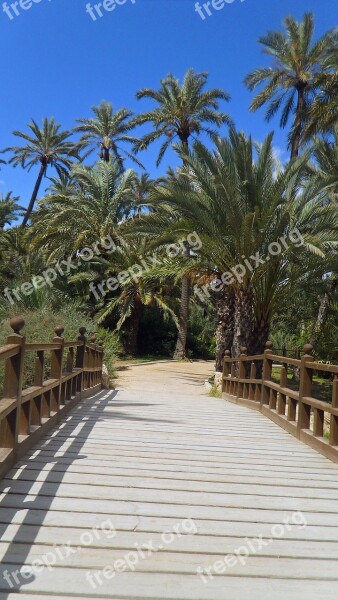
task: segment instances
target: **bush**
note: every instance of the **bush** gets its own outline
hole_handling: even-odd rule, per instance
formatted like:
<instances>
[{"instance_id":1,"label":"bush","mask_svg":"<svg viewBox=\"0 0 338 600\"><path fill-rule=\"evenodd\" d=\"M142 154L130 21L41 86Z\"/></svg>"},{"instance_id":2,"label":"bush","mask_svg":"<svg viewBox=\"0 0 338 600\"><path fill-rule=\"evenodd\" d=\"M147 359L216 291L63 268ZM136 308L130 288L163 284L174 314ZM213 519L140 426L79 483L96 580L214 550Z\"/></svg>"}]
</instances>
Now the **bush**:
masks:
<instances>
[{"instance_id":1,"label":"bush","mask_svg":"<svg viewBox=\"0 0 338 600\"><path fill-rule=\"evenodd\" d=\"M115 352L115 346L110 342L108 338L110 334L104 330L98 329L95 321L81 312L77 306L71 304L60 306L60 310L55 310L47 302L44 306L35 310L30 309L22 310L19 313L25 321L25 326L22 331L25 335L28 343L42 343L51 342L55 335L54 330L56 327L62 325L65 329L63 336L66 341L76 340L79 335L79 327L86 327L86 335L89 339L93 334L97 334L97 340L103 340L106 346L105 351L108 360L107 369L113 371L113 359ZM9 323L10 319L18 314L18 309L9 306L7 313L7 318L0 323L0 346L6 344L7 336L12 333ZM31 386L34 373L35 357L34 353L27 353L25 360L24 387ZM49 352L45 353L45 377L48 377L49 369ZM3 388L4 365L0 362L0 392Z\"/></svg>"}]
</instances>

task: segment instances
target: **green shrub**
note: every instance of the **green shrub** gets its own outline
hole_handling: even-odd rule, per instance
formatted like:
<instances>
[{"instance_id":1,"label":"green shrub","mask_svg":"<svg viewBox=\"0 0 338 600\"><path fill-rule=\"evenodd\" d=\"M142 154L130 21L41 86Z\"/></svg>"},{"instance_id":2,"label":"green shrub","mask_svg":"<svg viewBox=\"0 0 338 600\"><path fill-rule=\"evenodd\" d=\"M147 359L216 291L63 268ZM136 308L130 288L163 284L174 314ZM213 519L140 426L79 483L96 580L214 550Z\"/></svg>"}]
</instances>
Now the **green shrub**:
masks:
<instances>
[{"instance_id":1,"label":"green shrub","mask_svg":"<svg viewBox=\"0 0 338 600\"><path fill-rule=\"evenodd\" d=\"M113 363L116 347L116 343L111 341L112 335L104 330L97 327L95 320L83 314L75 304L61 305L58 311L54 309L47 303L42 307L35 310L29 309L21 310L19 314L25 321L25 326L22 331L25 335L28 343L40 343L51 342L55 335L54 330L57 326L62 325L65 329L63 336L66 341L76 340L79 335L79 327L86 327L86 335L89 339L93 334L97 334L97 340L104 340L105 348L105 353L108 362L107 366L110 373L113 371ZM6 344L7 336L12 333L9 323L10 319L18 314L18 308L9 307L7 311L7 318L0 323L0 346ZM35 353L27 353L25 359L24 382L24 388L32 385L35 361ZM50 366L49 353L45 352L45 377L48 377ZM0 362L0 392L3 388L4 365ZM67 358L65 353L64 361Z\"/></svg>"}]
</instances>

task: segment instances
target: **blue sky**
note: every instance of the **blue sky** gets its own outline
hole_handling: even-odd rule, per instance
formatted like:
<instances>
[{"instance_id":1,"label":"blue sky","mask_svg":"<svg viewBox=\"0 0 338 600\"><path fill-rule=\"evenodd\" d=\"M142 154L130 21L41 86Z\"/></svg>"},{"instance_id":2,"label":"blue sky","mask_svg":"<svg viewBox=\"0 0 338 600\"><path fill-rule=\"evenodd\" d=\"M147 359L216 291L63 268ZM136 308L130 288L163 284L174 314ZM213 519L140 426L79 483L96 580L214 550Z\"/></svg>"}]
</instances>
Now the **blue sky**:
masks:
<instances>
[{"instance_id":1,"label":"blue sky","mask_svg":"<svg viewBox=\"0 0 338 600\"><path fill-rule=\"evenodd\" d=\"M53 116L66 128L72 128L76 118L90 116L90 107L103 99L110 100L116 108L126 106L137 112L149 109L149 103L135 100L135 92L142 87L158 87L159 81L170 71L180 78L189 67L209 73L210 86L225 88L232 96L231 103L223 105L223 109L230 114L239 128L261 140L270 129L276 129L275 144L283 155L286 148L286 133L279 130L277 122L264 123L264 110L252 115L248 108L251 96L242 83L245 75L255 67L266 64L267 58L262 55L257 39L268 30L280 29L282 18L291 13L300 19L305 11L313 11L316 18L316 36L337 25L338 17L338 0L234 0L203 20L194 9L195 0L133 0L128 0L111 12L103 11L95 22L86 11L87 0L35 0L27 11L19 8L20 14L10 19L4 11L0 0L1 82L2 80L0 148L16 142L11 133L13 129L24 130L32 117L40 122L43 116ZM27 205L37 174L37 168L28 173L5 165L0 172L0 192L5 193L10 190L21 197L21 204ZM162 175L169 164L175 164L174 152L170 151L159 169L155 168L156 146L139 155L147 170L154 176ZM28 6L30 0L20 0Z\"/></svg>"}]
</instances>

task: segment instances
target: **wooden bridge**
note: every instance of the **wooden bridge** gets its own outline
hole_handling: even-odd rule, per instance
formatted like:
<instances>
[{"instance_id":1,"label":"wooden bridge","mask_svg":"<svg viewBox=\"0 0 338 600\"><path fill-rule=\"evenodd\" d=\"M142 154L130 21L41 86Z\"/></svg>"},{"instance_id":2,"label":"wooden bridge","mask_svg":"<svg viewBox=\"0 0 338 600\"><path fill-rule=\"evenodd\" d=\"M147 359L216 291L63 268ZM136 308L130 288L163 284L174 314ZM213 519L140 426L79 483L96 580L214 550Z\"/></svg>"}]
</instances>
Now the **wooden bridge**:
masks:
<instances>
[{"instance_id":1,"label":"wooden bridge","mask_svg":"<svg viewBox=\"0 0 338 600\"><path fill-rule=\"evenodd\" d=\"M318 367L307 348L304 357L294 365L284 357L274 356L270 345L261 357L225 358L223 399L208 397L203 384L214 366L209 363L165 363L130 367L120 373L117 390L101 390L102 346L86 339L84 329L76 342L65 342L59 327L51 344L28 344L20 333L24 324L18 319L12 322L14 332L0 353L5 365L4 389L0 403L1 436L0 529L0 600L43 600L81 598L106 598L118 600L257 600L267 596L270 600L336 600L338 593L338 509L337 422L337 381L332 382L333 403L321 403L311 387L312 374ZM300 382L297 390L288 383L288 371L292 366L298 370ZM26 387L26 363L35 370L31 387ZM280 382L272 374L279 363ZM326 370L337 373L337 367L325 366Z\"/></svg>"}]
</instances>

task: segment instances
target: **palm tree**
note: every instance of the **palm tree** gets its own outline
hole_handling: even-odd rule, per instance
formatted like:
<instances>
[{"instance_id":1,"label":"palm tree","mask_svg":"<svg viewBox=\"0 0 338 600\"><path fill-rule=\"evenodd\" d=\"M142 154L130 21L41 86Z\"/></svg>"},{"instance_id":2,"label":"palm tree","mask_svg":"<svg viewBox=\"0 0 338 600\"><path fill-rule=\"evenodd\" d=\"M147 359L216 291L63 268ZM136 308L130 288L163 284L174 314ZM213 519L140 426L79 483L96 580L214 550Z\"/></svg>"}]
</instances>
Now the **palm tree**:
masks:
<instances>
[{"instance_id":1,"label":"palm tree","mask_svg":"<svg viewBox=\"0 0 338 600\"><path fill-rule=\"evenodd\" d=\"M141 215L144 208L148 206L147 201L149 196L152 191L155 184L155 180L151 179L148 173L143 173L135 179L134 189L135 207L135 214Z\"/></svg>"},{"instance_id":2,"label":"palm tree","mask_svg":"<svg viewBox=\"0 0 338 600\"><path fill-rule=\"evenodd\" d=\"M235 297L234 332L232 347L233 354L238 355L242 346L247 347L250 354L260 354L268 337L272 316L284 287L290 261L296 260L302 264L309 251L323 256L337 237L338 225L338 210L336 204L325 204L326 190L324 185L312 181L302 187L307 158L292 162L281 172L273 156L273 136L269 135L260 147L242 134L232 131L229 140L217 140L215 152L210 152L199 143L195 144L193 153L188 156L183 153L187 166L186 174L173 176L167 182L156 188L155 199L158 205L162 205L164 212L168 211L167 223L171 227L173 210L182 216L177 225L181 232L197 231L202 243L200 264L196 260L195 273L209 273L215 291L219 292L229 287L233 289ZM288 248L271 256L269 248L283 237L288 240L296 227L301 234L302 245L289 243ZM257 263L257 253L259 258L269 258ZM222 319L222 313L218 309L218 317Z\"/></svg>"},{"instance_id":3,"label":"palm tree","mask_svg":"<svg viewBox=\"0 0 338 600\"><path fill-rule=\"evenodd\" d=\"M189 69L185 75L182 84L170 73L161 83L160 90L154 90L147 88L141 89L136 95L137 99L147 98L156 102L158 106L150 111L139 115L135 120L137 124L151 123L154 130L135 143L135 151L144 150L153 142L163 137L167 138L160 149L157 161L158 167L167 149L178 139L184 147L187 147L191 136L197 136L204 132L211 137L217 133L208 125L219 127L223 124L231 121L229 116L219 111L219 100L230 101L230 96L225 91L218 88L204 91L209 76L205 73L195 73L193 69Z\"/></svg>"},{"instance_id":4,"label":"palm tree","mask_svg":"<svg viewBox=\"0 0 338 600\"><path fill-rule=\"evenodd\" d=\"M159 308L164 314L169 316L176 322L175 314L170 305L169 300L171 287L167 279L165 283L161 279L152 265L151 258L154 254L154 242L149 238L138 235L134 235L127 239L125 237L120 245L117 237L117 245L114 254L106 257L100 257L89 264L90 273L82 273L71 278L71 283L87 282L87 290L89 281L94 282L93 294L97 295L94 312L98 312L99 323L111 324L113 319L115 329L119 332L126 324L127 332L125 344L125 349L128 354L134 356L138 354L138 346L139 328L144 306L151 306ZM114 291L104 290L102 297L95 289L95 282L107 280L115 277L116 282ZM140 272L135 268L136 264L140 266ZM122 273L123 277L117 277Z\"/></svg>"},{"instance_id":5,"label":"palm tree","mask_svg":"<svg viewBox=\"0 0 338 600\"><path fill-rule=\"evenodd\" d=\"M80 148L89 148L88 154L98 147L100 148L99 156L103 161L108 162L112 158L122 166L124 160L123 155L128 157L141 166L143 166L136 159L133 154L129 153L125 148L121 148L120 144L135 144L137 140L128 134L135 126L135 122L132 118L133 112L125 108L114 111L111 103L102 100L101 105L91 107L95 117L89 118L81 118L76 121L80 124L74 128L74 131L83 134L79 143Z\"/></svg>"},{"instance_id":6,"label":"palm tree","mask_svg":"<svg viewBox=\"0 0 338 600\"><path fill-rule=\"evenodd\" d=\"M74 165L68 181L54 181L48 195L41 200L39 209L34 215L32 234L32 245L47 253L49 260L57 260L71 254L75 256L79 250L92 245L109 235L114 239L119 229L119 223L123 220L125 213L130 211L130 207L133 203L133 193L136 175L132 170L122 171L120 166L115 162L111 161L107 163L103 161L91 168L86 167L82 164Z\"/></svg>"},{"instance_id":7,"label":"palm tree","mask_svg":"<svg viewBox=\"0 0 338 600\"><path fill-rule=\"evenodd\" d=\"M328 138L314 137L312 147L314 162L311 166L310 175L319 181L328 186L328 197L333 202L338 202L338 122L333 130L332 139Z\"/></svg>"},{"instance_id":8,"label":"palm tree","mask_svg":"<svg viewBox=\"0 0 338 600\"><path fill-rule=\"evenodd\" d=\"M291 15L284 20L285 32L269 32L258 40L264 47L263 52L273 58L274 66L256 69L245 78L245 83L251 91L260 86L265 85L251 103L250 110L255 111L267 103L266 118L268 122L281 108L280 126L284 129L292 115L293 121L289 138L292 160L298 156L305 125L309 118L309 109L319 91L324 72L332 72L332 68L327 63L327 56L337 51L337 32L328 32L317 41L313 42L314 24L314 17L312 13L306 13L302 21L298 22Z\"/></svg>"},{"instance_id":9,"label":"palm tree","mask_svg":"<svg viewBox=\"0 0 338 600\"><path fill-rule=\"evenodd\" d=\"M154 126L152 131L137 142L134 148L135 152L147 149L150 144L159 139L166 138L159 151L157 162L158 167L167 149L178 139L186 153L187 152L190 138L205 133L210 137L216 136L216 132L210 127L214 126L219 127L225 123L230 123L229 116L219 111L219 100L229 101L230 97L224 90L218 89L205 90L208 78L207 73L195 73L193 69L189 69L185 75L182 84L170 73L162 82L159 91L147 88L141 89L136 95L138 99L147 98L156 102L157 106L152 110L143 114L135 119L138 124L150 123ZM183 275L182 282L178 337L174 357L178 359L184 358L186 346L190 291L188 278ZM185 259L189 259L189 250L187 247L184 252Z\"/></svg>"},{"instance_id":10,"label":"palm tree","mask_svg":"<svg viewBox=\"0 0 338 600\"><path fill-rule=\"evenodd\" d=\"M13 197L12 192L8 192L4 197L0 197L0 231L3 231L6 225L10 226L13 222L18 220L20 216L24 215L24 209L18 204L19 200L19 197Z\"/></svg>"},{"instance_id":11,"label":"palm tree","mask_svg":"<svg viewBox=\"0 0 338 600\"><path fill-rule=\"evenodd\" d=\"M313 102L310 108L309 121L305 131L305 138L308 139L317 133L327 133L332 132L337 125L338 121L338 53L336 49L329 53L325 61L325 65L326 69L319 75L320 85L320 90Z\"/></svg>"},{"instance_id":12,"label":"palm tree","mask_svg":"<svg viewBox=\"0 0 338 600\"><path fill-rule=\"evenodd\" d=\"M315 137L313 141L313 155L315 162L311 170L311 176L318 181L327 187L327 201L338 204L338 125L336 125L332 140ZM317 316L313 327L310 342L315 348L327 320L328 313L335 291L338 287L337 254L337 250L333 248L331 249L332 260L328 262L324 280L323 281L324 290L320 298Z\"/></svg>"},{"instance_id":13,"label":"palm tree","mask_svg":"<svg viewBox=\"0 0 338 600\"><path fill-rule=\"evenodd\" d=\"M3 152L11 152L13 155L8 162L15 167L19 165L30 171L33 166L40 165L40 169L30 202L23 220L22 226L26 225L33 210L43 177L46 175L48 166L50 166L56 170L59 175L67 173L71 167L73 157L78 158L78 153L73 143L69 139L72 133L68 131L60 131L60 125L55 122L54 118L44 118L41 130L37 123L32 119L28 126L32 134L28 134L20 131L13 131L13 135L22 139L27 143L23 146L13 146L6 148Z\"/></svg>"}]
</instances>

